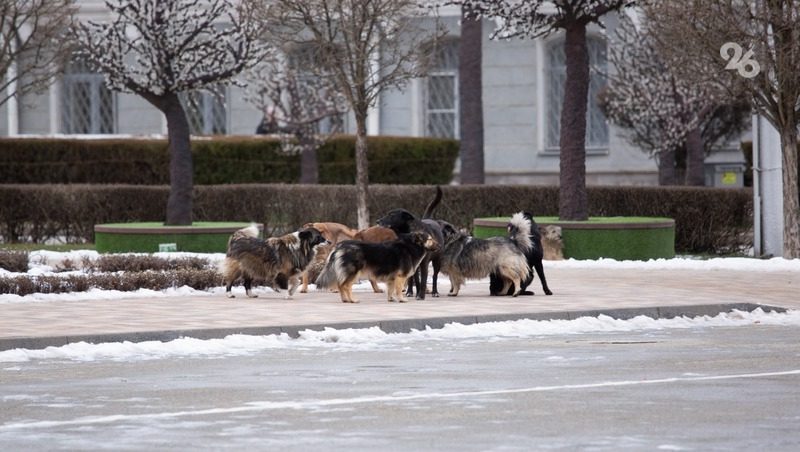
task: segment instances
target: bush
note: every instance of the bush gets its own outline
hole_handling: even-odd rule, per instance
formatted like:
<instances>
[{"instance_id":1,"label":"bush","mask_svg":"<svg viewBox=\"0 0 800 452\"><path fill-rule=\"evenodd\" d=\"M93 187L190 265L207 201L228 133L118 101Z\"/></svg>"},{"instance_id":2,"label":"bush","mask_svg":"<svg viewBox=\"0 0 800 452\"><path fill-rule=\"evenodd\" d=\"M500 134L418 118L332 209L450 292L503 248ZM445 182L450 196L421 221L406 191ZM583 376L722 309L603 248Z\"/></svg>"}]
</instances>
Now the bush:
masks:
<instances>
[{"instance_id":1,"label":"bush","mask_svg":"<svg viewBox=\"0 0 800 452\"><path fill-rule=\"evenodd\" d=\"M64 139L0 139L0 183L13 184L34 184L45 183L72 184L76 183L107 184L160 185L169 183L169 158L166 139L114 139L92 140ZM221 137L212 139L195 139L192 143L195 185L258 183L292 183L299 180L300 158L298 154L287 154L282 151L278 140L267 137ZM371 180L376 183L445 184L450 182L459 149L458 141L444 139L399 137L368 137L368 157ZM355 138L351 136L336 136L318 151L320 182L326 184L352 184L355 180Z\"/></svg>"},{"instance_id":2,"label":"bush","mask_svg":"<svg viewBox=\"0 0 800 452\"><path fill-rule=\"evenodd\" d=\"M156 271L148 270L137 272L129 272L118 274L98 274L59 276L19 276L11 278L0 278L0 294L14 294L22 296L29 295L33 293L52 293L83 292L94 288L105 290L134 291L140 289L161 290L186 286L199 290L204 290L222 285L222 276L217 270L188 270Z\"/></svg>"},{"instance_id":3,"label":"bush","mask_svg":"<svg viewBox=\"0 0 800 452\"><path fill-rule=\"evenodd\" d=\"M10 272L19 272L23 273L28 271L29 255L27 252L21 251L16 251L0 250L0 268Z\"/></svg>"},{"instance_id":4,"label":"bush","mask_svg":"<svg viewBox=\"0 0 800 452\"><path fill-rule=\"evenodd\" d=\"M49 239L59 239L71 242L92 242L94 224L120 222L163 221L168 190L165 186L54 185L0 185L0 238L5 240L42 242ZM725 251L752 244L746 233L752 226L752 192L748 189L689 188L684 187L588 187L590 214L594 216L654 216L669 217L676 220L676 251L681 252L714 252ZM246 185L195 186L194 217L197 221L238 221L264 223L266 235L279 235L296 229L309 221L330 221L356 225L355 187L340 185L320 185L244 184ZM459 227L471 228L473 218L509 215L517 211L527 210L538 216L555 216L558 212L558 188L535 186L444 186L444 199L434 213L435 218L444 219ZM374 221L393 208L404 208L420 215L435 194L434 187L414 185L375 185L370 188L370 210Z\"/></svg>"}]
</instances>

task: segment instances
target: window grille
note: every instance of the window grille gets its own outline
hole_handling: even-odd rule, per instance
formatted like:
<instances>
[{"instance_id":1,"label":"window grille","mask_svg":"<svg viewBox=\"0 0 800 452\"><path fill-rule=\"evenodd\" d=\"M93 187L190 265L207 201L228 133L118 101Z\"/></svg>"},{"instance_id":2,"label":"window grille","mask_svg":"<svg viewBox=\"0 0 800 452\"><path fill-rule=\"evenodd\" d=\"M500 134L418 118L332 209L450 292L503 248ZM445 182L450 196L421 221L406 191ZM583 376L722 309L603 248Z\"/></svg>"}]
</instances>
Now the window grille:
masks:
<instances>
[{"instance_id":1,"label":"window grille","mask_svg":"<svg viewBox=\"0 0 800 452\"><path fill-rule=\"evenodd\" d=\"M458 40L448 40L439 44L434 57L434 61L426 83L425 106L426 110L425 119L426 136L445 138L455 138L459 137L458 124Z\"/></svg>"},{"instance_id":2,"label":"window grille","mask_svg":"<svg viewBox=\"0 0 800 452\"><path fill-rule=\"evenodd\" d=\"M591 70L587 109L586 142L587 148L607 148L609 139L607 122L598 104L597 95L606 83L604 75L607 65L607 49L605 40L589 37L587 41ZM550 44L547 49L548 84L547 95L546 148L558 151L560 139L560 124L566 74L566 68L564 48L564 40L560 39Z\"/></svg>"},{"instance_id":3,"label":"window grille","mask_svg":"<svg viewBox=\"0 0 800 452\"><path fill-rule=\"evenodd\" d=\"M62 133L69 134L110 134L115 132L116 114L116 96L104 85L104 75L91 71L85 61L79 60L74 60L67 66L62 80L61 99L61 125Z\"/></svg>"},{"instance_id":4,"label":"window grille","mask_svg":"<svg viewBox=\"0 0 800 452\"><path fill-rule=\"evenodd\" d=\"M227 90L223 87L216 87L208 91L194 91L182 94L181 98L184 104L190 129L190 133L194 135L223 135L227 133Z\"/></svg>"}]
</instances>

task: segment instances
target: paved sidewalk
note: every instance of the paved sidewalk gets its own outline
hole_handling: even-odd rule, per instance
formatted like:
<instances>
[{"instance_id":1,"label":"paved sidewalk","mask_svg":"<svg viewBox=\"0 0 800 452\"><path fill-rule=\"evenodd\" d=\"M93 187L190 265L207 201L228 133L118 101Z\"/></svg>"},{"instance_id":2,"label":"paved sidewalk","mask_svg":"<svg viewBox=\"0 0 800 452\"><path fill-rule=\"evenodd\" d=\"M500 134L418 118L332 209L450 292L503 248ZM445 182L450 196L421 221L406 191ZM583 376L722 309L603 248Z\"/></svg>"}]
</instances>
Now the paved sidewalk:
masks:
<instances>
[{"instance_id":1,"label":"paved sidewalk","mask_svg":"<svg viewBox=\"0 0 800 452\"><path fill-rule=\"evenodd\" d=\"M202 338L222 337L232 333L263 334L288 333L292 335L303 329L330 327L338 328L379 326L386 331L408 331L412 328L437 327L450 322L470 323L524 318L545 319L566 319L603 313L619 318L627 318L642 314L654 317L671 317L677 315L711 315L737 308L749 310L761 305L800 310L800 272L757 272L718 270L631 270L546 268L548 282L555 295L544 297L537 279L532 286L537 295L517 298L488 296L488 282L469 282L456 298L444 296L449 289L448 277L440 278L441 297L401 304L387 302L384 294L356 292L360 304L342 304L336 294L321 291L295 295L294 300L284 300L281 294L261 292L259 298L247 299L241 286L235 291L237 298L228 300L224 295L88 301L61 301L0 303L0 350L56 346L78 341L100 342L117 341L168 340L183 336Z\"/></svg>"}]
</instances>

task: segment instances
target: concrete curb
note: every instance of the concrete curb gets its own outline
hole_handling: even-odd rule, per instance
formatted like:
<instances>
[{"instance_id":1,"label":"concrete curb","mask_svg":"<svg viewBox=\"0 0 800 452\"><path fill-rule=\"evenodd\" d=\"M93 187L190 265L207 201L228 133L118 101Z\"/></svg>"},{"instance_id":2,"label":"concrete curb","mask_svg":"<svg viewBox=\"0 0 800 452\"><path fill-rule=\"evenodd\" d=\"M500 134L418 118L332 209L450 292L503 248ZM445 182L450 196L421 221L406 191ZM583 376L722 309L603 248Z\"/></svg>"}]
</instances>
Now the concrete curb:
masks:
<instances>
[{"instance_id":1,"label":"concrete curb","mask_svg":"<svg viewBox=\"0 0 800 452\"><path fill-rule=\"evenodd\" d=\"M581 317L594 317L605 315L616 319L625 320L644 315L656 319L666 319L683 316L689 317L712 316L735 310L750 312L760 308L767 312L786 312L785 308L751 303L734 303L732 304L718 304L608 309L573 311L562 311L504 314L471 315L410 319L401 319L370 322L340 322L336 323L232 328L169 330L60 336L25 337L0 339L0 351L22 348L29 349L39 349L62 346L70 343L81 342L91 343L160 341L165 342L184 337L190 337L202 340L220 338L234 334L257 335L272 335L285 333L291 337L298 337L300 332L306 330L320 331L326 328L339 329L355 329L377 327L388 333L407 333L413 330L438 329L449 323L472 324L526 319L535 320L572 320Z\"/></svg>"}]
</instances>

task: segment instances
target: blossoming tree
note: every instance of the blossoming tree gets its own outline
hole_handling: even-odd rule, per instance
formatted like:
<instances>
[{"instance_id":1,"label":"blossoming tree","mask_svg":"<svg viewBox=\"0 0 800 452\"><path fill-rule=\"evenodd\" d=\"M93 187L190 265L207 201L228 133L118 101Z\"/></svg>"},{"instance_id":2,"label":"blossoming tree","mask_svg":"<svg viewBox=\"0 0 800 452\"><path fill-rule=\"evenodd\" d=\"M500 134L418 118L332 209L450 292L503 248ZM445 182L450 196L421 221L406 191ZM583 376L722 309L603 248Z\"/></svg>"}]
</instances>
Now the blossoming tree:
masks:
<instances>
[{"instance_id":1,"label":"blossoming tree","mask_svg":"<svg viewBox=\"0 0 800 452\"><path fill-rule=\"evenodd\" d=\"M592 23L598 23L604 15L633 4L636 0L454 0L446 3L467 6L467 10L476 16L497 19L497 26L493 37L506 38L538 38L561 30L565 32L566 75L563 104L560 121L560 182L559 215L562 220L586 220L588 216L585 157L587 100L590 80L590 69L587 38L587 27Z\"/></svg>"},{"instance_id":2,"label":"blossoming tree","mask_svg":"<svg viewBox=\"0 0 800 452\"><path fill-rule=\"evenodd\" d=\"M227 82L244 70L256 63L265 49L256 39L256 28L248 8L235 6L228 0L107 0L106 5L111 14L109 22L90 21L78 24L73 33L82 47L81 53L95 69L105 75L108 86L113 90L138 94L165 115L169 140L170 166L170 192L166 210L166 225L189 225L192 220L193 167L190 143L190 128L179 93L205 89L217 83Z\"/></svg>"}]
</instances>

